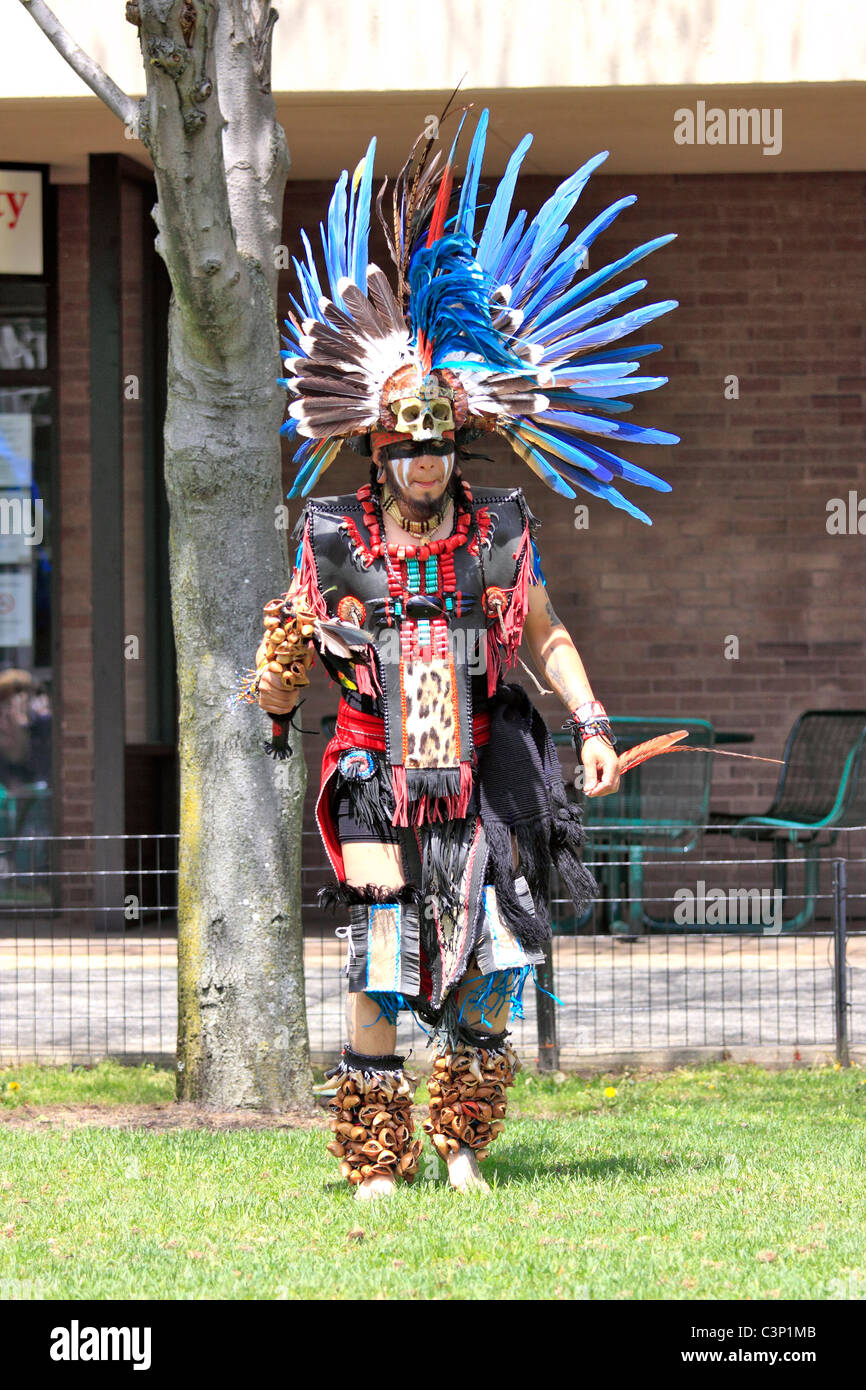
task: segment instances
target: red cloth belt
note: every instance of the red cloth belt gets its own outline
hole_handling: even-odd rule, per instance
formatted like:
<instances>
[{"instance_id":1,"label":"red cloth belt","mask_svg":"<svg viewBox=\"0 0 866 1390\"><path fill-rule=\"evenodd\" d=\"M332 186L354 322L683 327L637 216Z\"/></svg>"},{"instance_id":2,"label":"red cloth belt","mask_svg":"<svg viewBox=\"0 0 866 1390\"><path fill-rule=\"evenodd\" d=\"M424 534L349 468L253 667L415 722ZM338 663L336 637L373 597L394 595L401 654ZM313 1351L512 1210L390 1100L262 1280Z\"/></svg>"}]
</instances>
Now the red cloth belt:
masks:
<instances>
[{"instance_id":1,"label":"red cloth belt","mask_svg":"<svg viewBox=\"0 0 866 1390\"><path fill-rule=\"evenodd\" d=\"M338 710L335 732L335 737L341 741L348 740L357 746L385 752L386 747L384 717L362 712L350 706L341 700ZM472 720L473 740L476 747L485 745L489 740L490 730L490 714L485 711L474 715Z\"/></svg>"}]
</instances>

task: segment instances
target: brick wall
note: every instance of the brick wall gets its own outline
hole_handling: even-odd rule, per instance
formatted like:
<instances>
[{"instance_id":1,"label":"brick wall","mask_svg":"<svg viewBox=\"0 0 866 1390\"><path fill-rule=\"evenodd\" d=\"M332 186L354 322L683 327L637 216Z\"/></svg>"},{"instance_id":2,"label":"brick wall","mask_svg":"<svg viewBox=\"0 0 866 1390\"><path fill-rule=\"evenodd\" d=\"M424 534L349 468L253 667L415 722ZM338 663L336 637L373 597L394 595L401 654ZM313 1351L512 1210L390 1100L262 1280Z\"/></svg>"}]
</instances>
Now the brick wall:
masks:
<instances>
[{"instance_id":1,"label":"brick wall","mask_svg":"<svg viewBox=\"0 0 866 1390\"><path fill-rule=\"evenodd\" d=\"M587 495L589 529L574 530L573 505L556 497L498 440L483 449L496 463L474 463L466 471L470 482L520 484L541 523L540 547L553 603L580 649L597 695L612 713L707 717L717 728L754 732L754 753L780 758L791 722L805 707L866 707L866 650L862 634L866 536L827 534L826 502L856 489L866 499L864 444L866 369L862 308L866 294L866 175L820 174L594 177L584 194L575 231L622 194L637 193L639 201L600 237L590 256L595 269L644 240L675 230L679 239L635 267L631 277L650 280L638 302L675 297L681 306L634 341L664 341L665 351L644 360L647 373L669 375L669 385L636 401L635 420L681 434L678 447L635 446L624 454L673 483L671 495L626 488L655 520L651 529ZM716 758L712 805L716 811L746 813L762 810L770 801L777 772L769 765ZM331 194L327 184L296 183L287 190L284 240L295 251L299 225L314 230ZM307 728L336 707L337 693L319 668L303 712ZM317 492L350 491L366 467L351 458L333 465ZM519 205L534 210L555 186L551 179L526 178ZM309 815L323 741L307 739L310 772ZM556 699L537 700L552 730L566 717ZM725 399L726 377L737 376L739 399ZM725 659L726 640L738 639L739 659ZM286 274L282 304L295 278Z\"/></svg>"},{"instance_id":2,"label":"brick wall","mask_svg":"<svg viewBox=\"0 0 866 1390\"><path fill-rule=\"evenodd\" d=\"M866 706L866 664L862 628L865 537L826 533L826 502L854 490L866 498L863 397L866 375L862 306L866 287L865 176L861 174L593 177L583 197L579 227L624 192L640 197L600 239L590 256L592 268L665 231L678 231L678 240L634 268L651 283L640 299L677 297L681 307L657 325L666 350L646 360L646 370L670 376L669 386L636 400L635 418L682 434L676 448L634 447L629 456L673 483L671 495L629 489L655 520L651 529L582 494L591 515L588 531L574 530L573 505L554 496L497 440L483 447L495 460L466 469L470 482L519 484L542 523L540 544L552 600L585 659L596 692L612 713L708 717L717 727L752 731L755 753L778 757L796 713L810 706ZM59 187L59 498L60 629L61 833L84 833L91 826L93 697L91 680L87 188ZM712 803L716 810L749 812L768 804L775 780L773 767L718 758ZM331 194L327 183L297 182L287 188L284 241L295 252L300 225L314 230ZM318 667L303 711L308 729L336 708L337 694ZM134 519L128 515L127 631L136 631L138 540ZM317 492L347 491L358 484L366 466L351 457L333 465ZM533 210L553 188L552 180L528 178L521 183L522 204ZM135 306L126 311L124 371L135 371ZM308 738L308 821L323 741ZM539 706L554 730L565 716L555 699L539 698ZM134 675L127 687L130 726L141 722ZM134 408L127 407L127 449L134 454L138 429ZM135 474L128 458L125 479L129 507L135 510ZM739 660L726 660L724 643L732 636L739 641ZM725 378L738 377L739 399L725 399ZM374 256L388 269L382 245L374 241ZM285 274L282 307L295 277ZM286 491L293 474L286 457ZM637 340L655 341L651 328Z\"/></svg>"},{"instance_id":3,"label":"brick wall","mask_svg":"<svg viewBox=\"0 0 866 1390\"><path fill-rule=\"evenodd\" d=\"M93 816L93 743L94 697L92 675L90 420L88 190L83 184L58 187L58 278L59 432L58 559L60 578L60 612L53 616L59 627L60 670L56 673L61 739L58 834L92 834ZM124 400L123 433L124 504L124 633L140 636L140 660L124 662L127 742L138 743L146 740L144 672L144 553L141 401L132 394ZM142 188L126 181L121 188L124 247L122 262L122 375L142 377L142 297L140 236Z\"/></svg>"}]
</instances>

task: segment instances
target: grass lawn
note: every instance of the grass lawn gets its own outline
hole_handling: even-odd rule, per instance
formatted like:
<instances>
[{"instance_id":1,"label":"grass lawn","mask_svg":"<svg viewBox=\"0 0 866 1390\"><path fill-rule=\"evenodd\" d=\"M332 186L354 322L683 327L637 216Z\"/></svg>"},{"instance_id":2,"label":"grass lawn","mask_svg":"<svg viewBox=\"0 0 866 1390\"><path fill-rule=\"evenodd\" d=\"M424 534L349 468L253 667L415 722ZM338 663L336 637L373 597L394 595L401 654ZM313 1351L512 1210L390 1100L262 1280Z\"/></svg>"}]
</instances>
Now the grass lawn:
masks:
<instances>
[{"instance_id":1,"label":"grass lawn","mask_svg":"<svg viewBox=\"0 0 866 1390\"><path fill-rule=\"evenodd\" d=\"M0 1298L153 1299L429 1298L821 1299L866 1297L865 1157L866 1070L827 1067L772 1073L751 1065L721 1063L660 1074L545 1080L522 1073L511 1095L510 1119L483 1169L494 1190L489 1196L460 1197L444 1181L444 1167L426 1147L421 1179L386 1203L360 1206L338 1175L322 1129L152 1130L43 1122L31 1107L58 1104L172 1104L172 1073L107 1064L94 1069L25 1068L0 1073Z\"/></svg>"}]
</instances>

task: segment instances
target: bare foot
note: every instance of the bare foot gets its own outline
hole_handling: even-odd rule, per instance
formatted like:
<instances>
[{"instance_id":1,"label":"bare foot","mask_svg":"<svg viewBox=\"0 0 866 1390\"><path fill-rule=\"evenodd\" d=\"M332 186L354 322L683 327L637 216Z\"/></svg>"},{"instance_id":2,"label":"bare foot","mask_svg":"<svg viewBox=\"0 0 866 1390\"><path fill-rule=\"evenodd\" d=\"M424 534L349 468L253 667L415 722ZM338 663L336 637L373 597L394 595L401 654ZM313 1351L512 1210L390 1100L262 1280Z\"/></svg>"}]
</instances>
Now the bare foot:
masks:
<instances>
[{"instance_id":1,"label":"bare foot","mask_svg":"<svg viewBox=\"0 0 866 1390\"><path fill-rule=\"evenodd\" d=\"M450 1184L459 1191L489 1192L490 1188L482 1176L473 1150L468 1146L461 1144L459 1149L448 1156L447 1162Z\"/></svg>"},{"instance_id":2,"label":"bare foot","mask_svg":"<svg viewBox=\"0 0 866 1390\"><path fill-rule=\"evenodd\" d=\"M355 1198L360 1201L367 1201L392 1195L395 1189L395 1181L393 1177L381 1175L369 1176L356 1186Z\"/></svg>"}]
</instances>

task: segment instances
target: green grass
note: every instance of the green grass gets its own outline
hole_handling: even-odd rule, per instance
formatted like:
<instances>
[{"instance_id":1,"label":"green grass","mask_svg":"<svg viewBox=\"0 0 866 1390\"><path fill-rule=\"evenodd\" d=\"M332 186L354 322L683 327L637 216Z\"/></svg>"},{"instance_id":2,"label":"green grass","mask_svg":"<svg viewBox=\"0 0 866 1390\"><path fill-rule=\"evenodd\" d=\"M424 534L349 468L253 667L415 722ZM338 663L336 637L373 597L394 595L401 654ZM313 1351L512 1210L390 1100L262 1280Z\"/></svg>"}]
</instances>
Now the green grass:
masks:
<instances>
[{"instance_id":1,"label":"green grass","mask_svg":"<svg viewBox=\"0 0 866 1390\"><path fill-rule=\"evenodd\" d=\"M0 1104L4 1107L22 1105L77 1104L111 1104L162 1103L175 1099L175 1077L172 1072L146 1064L132 1068L113 1061L104 1061L93 1067L51 1067L31 1064L17 1068L0 1069Z\"/></svg>"},{"instance_id":2,"label":"green grass","mask_svg":"<svg viewBox=\"0 0 866 1390\"><path fill-rule=\"evenodd\" d=\"M361 1207L339 1177L322 1131L149 1132L94 1129L0 1130L0 1297L15 1297L19 1279L36 1298L506 1298L821 1299L866 1296L866 1231L863 1219L866 1071L825 1068L772 1073L751 1065L720 1064L663 1074L555 1081L521 1074L512 1094L512 1117L483 1169L495 1188L488 1198L462 1197L448 1189L439 1160L427 1158L427 1179L400 1189L390 1202ZM24 1069L15 1074L32 1099L164 1099L174 1087L172 1073L117 1068L87 1075Z\"/></svg>"}]
</instances>

